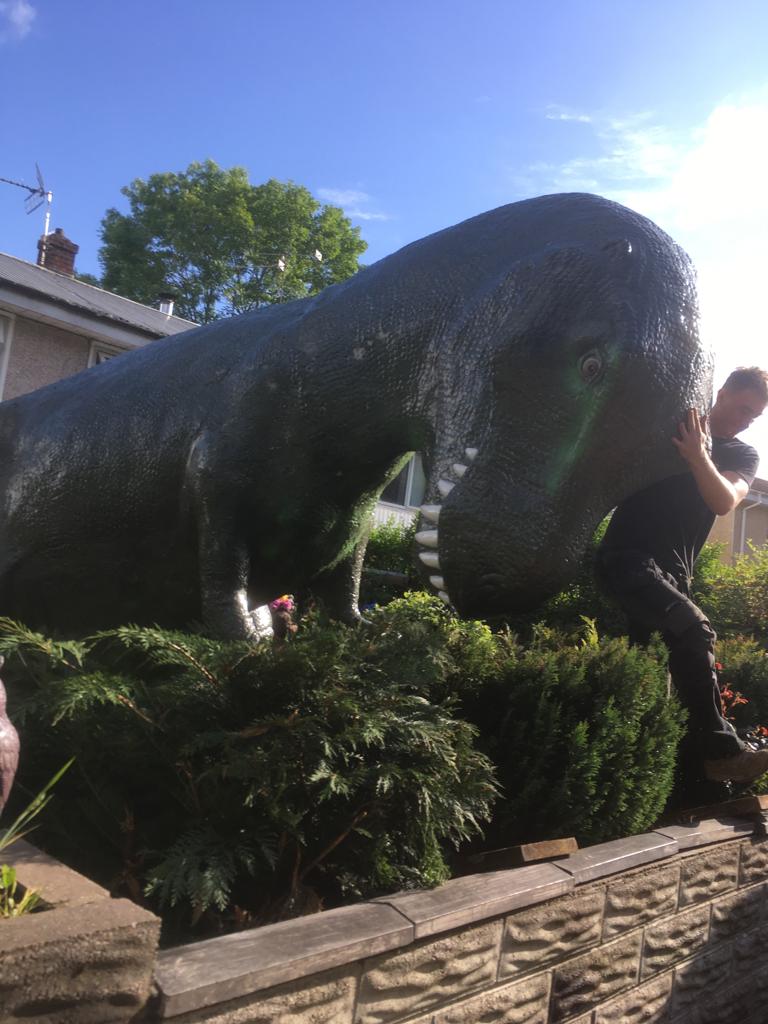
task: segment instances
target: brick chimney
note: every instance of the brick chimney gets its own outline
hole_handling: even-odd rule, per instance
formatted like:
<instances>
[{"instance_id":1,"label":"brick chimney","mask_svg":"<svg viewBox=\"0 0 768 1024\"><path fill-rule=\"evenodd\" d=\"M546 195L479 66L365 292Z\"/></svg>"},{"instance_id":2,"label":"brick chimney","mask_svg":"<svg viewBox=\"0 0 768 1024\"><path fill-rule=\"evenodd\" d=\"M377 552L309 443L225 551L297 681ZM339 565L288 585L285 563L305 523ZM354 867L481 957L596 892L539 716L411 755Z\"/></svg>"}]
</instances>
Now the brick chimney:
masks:
<instances>
[{"instance_id":1,"label":"brick chimney","mask_svg":"<svg viewBox=\"0 0 768 1024\"><path fill-rule=\"evenodd\" d=\"M70 277L74 276L74 267L75 257L79 250L79 246L75 244L65 236L61 228L56 228L53 233L42 236L38 241L38 253L37 264L51 270Z\"/></svg>"}]
</instances>

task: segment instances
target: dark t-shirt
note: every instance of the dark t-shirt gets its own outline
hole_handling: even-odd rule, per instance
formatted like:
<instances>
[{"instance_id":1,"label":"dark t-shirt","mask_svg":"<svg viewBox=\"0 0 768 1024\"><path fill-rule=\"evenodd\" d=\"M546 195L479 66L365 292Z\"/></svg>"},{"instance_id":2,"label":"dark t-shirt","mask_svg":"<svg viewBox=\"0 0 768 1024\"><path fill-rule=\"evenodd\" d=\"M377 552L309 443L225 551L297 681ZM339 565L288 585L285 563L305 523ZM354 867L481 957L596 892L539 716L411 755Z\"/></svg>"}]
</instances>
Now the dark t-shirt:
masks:
<instances>
[{"instance_id":1,"label":"dark t-shirt","mask_svg":"<svg viewBox=\"0 0 768 1024\"><path fill-rule=\"evenodd\" d=\"M652 557L658 566L679 579L690 577L694 563L714 523L715 515L708 507L701 496L692 473L687 471L663 480L637 493L620 504L614 512L602 543L603 548L639 550ZM758 470L759 456L755 449L736 438L726 439L712 438L712 460L721 474L730 471L738 474L751 486Z\"/></svg>"}]
</instances>

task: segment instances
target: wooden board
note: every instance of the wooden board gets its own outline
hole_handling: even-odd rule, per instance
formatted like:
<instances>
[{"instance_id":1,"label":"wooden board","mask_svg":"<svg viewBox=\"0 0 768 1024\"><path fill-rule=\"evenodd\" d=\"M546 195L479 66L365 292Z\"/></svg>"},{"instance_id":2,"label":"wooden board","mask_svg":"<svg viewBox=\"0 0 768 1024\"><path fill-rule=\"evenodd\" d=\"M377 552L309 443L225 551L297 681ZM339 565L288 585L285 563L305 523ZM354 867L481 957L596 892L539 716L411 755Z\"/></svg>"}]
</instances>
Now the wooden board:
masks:
<instances>
[{"instance_id":1,"label":"wooden board","mask_svg":"<svg viewBox=\"0 0 768 1024\"><path fill-rule=\"evenodd\" d=\"M687 823L697 820L720 817L747 817L768 812L768 794L752 795L714 804L700 806L676 812L676 818L681 823Z\"/></svg>"},{"instance_id":2,"label":"wooden board","mask_svg":"<svg viewBox=\"0 0 768 1024\"><path fill-rule=\"evenodd\" d=\"M579 849L575 838L568 837L504 848L472 855L467 858L466 867L468 872L474 871L480 873L507 869L568 856Z\"/></svg>"}]
</instances>

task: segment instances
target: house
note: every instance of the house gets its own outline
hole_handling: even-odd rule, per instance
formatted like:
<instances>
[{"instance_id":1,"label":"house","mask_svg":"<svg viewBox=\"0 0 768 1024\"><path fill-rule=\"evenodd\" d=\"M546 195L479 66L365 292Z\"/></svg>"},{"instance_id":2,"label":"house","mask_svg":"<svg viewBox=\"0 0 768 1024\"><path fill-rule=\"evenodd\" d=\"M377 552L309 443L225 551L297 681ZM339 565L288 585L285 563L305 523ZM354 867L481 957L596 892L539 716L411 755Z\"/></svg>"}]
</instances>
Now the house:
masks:
<instances>
[{"instance_id":1,"label":"house","mask_svg":"<svg viewBox=\"0 0 768 1024\"><path fill-rule=\"evenodd\" d=\"M0 399L12 398L76 373L106 359L163 337L190 329L196 324L172 315L172 303L166 302L163 308L155 309L74 279L74 262L78 249L59 229L39 240L37 264L0 253Z\"/></svg>"},{"instance_id":2,"label":"house","mask_svg":"<svg viewBox=\"0 0 768 1024\"><path fill-rule=\"evenodd\" d=\"M756 478L746 498L733 511L722 517L718 517L708 539L723 545L721 556L724 562L732 563L739 556L749 551L750 543L756 546L762 546L768 543L768 480Z\"/></svg>"}]
</instances>

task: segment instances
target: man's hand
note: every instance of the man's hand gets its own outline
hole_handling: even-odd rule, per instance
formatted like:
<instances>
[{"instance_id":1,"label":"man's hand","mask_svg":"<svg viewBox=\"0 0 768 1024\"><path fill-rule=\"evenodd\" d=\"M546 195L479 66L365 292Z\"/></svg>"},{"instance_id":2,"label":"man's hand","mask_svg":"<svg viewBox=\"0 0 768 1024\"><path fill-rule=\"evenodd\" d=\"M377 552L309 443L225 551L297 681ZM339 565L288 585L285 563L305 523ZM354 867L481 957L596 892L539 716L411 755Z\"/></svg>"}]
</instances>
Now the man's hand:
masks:
<instances>
[{"instance_id":1,"label":"man's hand","mask_svg":"<svg viewBox=\"0 0 768 1024\"><path fill-rule=\"evenodd\" d=\"M687 414L686 421L679 424L679 436L671 439L684 460L692 466L703 461L708 461L708 443L707 420L706 415L702 415L695 409L689 409Z\"/></svg>"},{"instance_id":2,"label":"man's hand","mask_svg":"<svg viewBox=\"0 0 768 1024\"><path fill-rule=\"evenodd\" d=\"M702 498L711 511L718 515L725 515L737 506L748 493L749 488L745 480L735 473L729 471L720 473L710 458L707 425L707 417L698 413L696 409L689 409L685 422L679 424L679 436L672 440L683 459L687 462Z\"/></svg>"}]
</instances>

